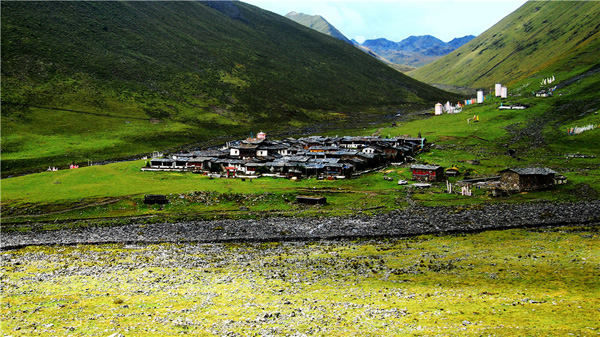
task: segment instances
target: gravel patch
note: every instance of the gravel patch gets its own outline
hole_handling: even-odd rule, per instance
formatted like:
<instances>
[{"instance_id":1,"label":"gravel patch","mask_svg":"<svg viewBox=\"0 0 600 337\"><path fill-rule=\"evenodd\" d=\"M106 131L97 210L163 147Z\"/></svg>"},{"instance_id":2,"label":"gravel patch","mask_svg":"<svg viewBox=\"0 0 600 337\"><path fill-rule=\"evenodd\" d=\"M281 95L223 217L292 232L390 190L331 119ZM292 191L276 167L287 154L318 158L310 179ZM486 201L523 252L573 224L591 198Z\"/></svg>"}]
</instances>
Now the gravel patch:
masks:
<instances>
[{"instance_id":1,"label":"gravel patch","mask_svg":"<svg viewBox=\"0 0 600 337\"><path fill-rule=\"evenodd\" d=\"M418 206L374 216L358 215L342 217L306 218L268 218L256 220L231 220L197 221L176 223L136 224L108 227L93 227L47 231L39 231L2 233L0 250L14 249L32 245L65 245L88 244L123 243L199 242L203 243L222 242L298 241L349 238L357 238L396 237L440 233L473 232L487 230L526 227L598 223L600 219L600 201L572 203L493 204L482 206L450 207L428 207Z\"/></svg>"}]
</instances>

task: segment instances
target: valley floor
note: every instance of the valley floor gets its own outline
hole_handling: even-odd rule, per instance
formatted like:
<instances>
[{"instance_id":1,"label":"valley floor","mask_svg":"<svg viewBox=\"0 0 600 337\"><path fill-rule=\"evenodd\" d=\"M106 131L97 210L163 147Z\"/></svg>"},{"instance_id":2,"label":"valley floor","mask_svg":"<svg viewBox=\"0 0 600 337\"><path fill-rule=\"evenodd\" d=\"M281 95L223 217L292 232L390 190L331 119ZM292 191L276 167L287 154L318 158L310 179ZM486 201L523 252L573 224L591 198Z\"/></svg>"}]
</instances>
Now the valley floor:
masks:
<instances>
[{"instance_id":1,"label":"valley floor","mask_svg":"<svg viewBox=\"0 0 600 337\"><path fill-rule=\"evenodd\" d=\"M598 224L583 226L526 228L439 236L430 235L401 238L249 243L113 244L65 246L31 246L1 252L0 259L2 268L0 317L2 335L169 336L181 334L231 336L267 335L272 336L313 336L350 335L373 336L419 335L430 336L462 335L531 336L598 335L598 313L600 253L598 242ZM574 215L582 210L575 204Z\"/></svg>"}]
</instances>

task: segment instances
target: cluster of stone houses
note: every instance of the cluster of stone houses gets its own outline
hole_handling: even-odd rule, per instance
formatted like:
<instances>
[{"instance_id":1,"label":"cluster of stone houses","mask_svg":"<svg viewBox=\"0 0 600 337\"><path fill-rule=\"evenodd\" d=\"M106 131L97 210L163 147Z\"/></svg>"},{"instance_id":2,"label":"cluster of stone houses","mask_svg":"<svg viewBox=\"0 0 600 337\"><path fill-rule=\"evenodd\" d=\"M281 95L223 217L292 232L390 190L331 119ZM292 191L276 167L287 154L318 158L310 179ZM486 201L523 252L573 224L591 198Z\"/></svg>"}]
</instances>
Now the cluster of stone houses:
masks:
<instances>
[{"instance_id":1,"label":"cluster of stone houses","mask_svg":"<svg viewBox=\"0 0 600 337\"><path fill-rule=\"evenodd\" d=\"M461 181L460 183L467 184L485 183L497 194L499 190L507 192L536 191L549 189L557 185L565 184L568 179L564 176L559 174L555 171L551 169L543 167L531 167L527 168L510 168L500 171L498 176L470 179ZM456 176L458 173L456 168L450 168L444 172L444 168L438 165L428 165L416 164L411 166L413 180L424 182L441 182L449 176Z\"/></svg>"},{"instance_id":2,"label":"cluster of stone houses","mask_svg":"<svg viewBox=\"0 0 600 337\"><path fill-rule=\"evenodd\" d=\"M426 149L428 145L425 138L382 138L377 136L355 137L350 136L334 137L313 136L296 139L270 140L261 132L256 137L228 143L220 149L204 150L176 154L168 158L152 158L142 170L181 171L189 171L199 173L218 173L229 177L267 175L291 177L305 177L309 176L343 178L392 162L404 162L409 158Z\"/></svg>"}]
</instances>

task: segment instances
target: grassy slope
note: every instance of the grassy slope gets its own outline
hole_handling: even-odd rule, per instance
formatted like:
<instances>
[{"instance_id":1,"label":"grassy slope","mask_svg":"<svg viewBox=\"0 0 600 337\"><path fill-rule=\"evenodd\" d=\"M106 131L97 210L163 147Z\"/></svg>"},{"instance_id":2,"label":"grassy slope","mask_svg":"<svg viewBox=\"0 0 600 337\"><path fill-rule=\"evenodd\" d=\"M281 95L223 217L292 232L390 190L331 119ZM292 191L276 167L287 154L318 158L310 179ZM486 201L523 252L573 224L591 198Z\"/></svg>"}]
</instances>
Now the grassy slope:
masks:
<instances>
[{"instance_id":1,"label":"grassy slope","mask_svg":"<svg viewBox=\"0 0 600 337\"><path fill-rule=\"evenodd\" d=\"M261 129L268 131L297 130L316 122L320 124L350 122L359 116L365 120L378 115L362 108L418 104L445 96L443 92L401 75L342 42L315 32L276 15L246 4L224 5L223 14L202 2L2 2L2 175L51 166L119 158L193 143L214 141L219 136L237 136Z\"/></svg>"},{"instance_id":2,"label":"grassy slope","mask_svg":"<svg viewBox=\"0 0 600 337\"><path fill-rule=\"evenodd\" d=\"M550 73L560 80L568 78L562 75L571 71L575 68L582 72L598 64L597 56L600 51L600 27L597 18L600 14L600 3L592 1L530 1L470 42L440 60L411 72L410 75L420 80L430 83L489 88L495 83L512 84L531 76L539 81ZM571 60L565 64L564 60Z\"/></svg>"},{"instance_id":3,"label":"grassy slope","mask_svg":"<svg viewBox=\"0 0 600 337\"><path fill-rule=\"evenodd\" d=\"M120 333L126 335L160 336L181 334L208 335L252 334L289 335L297 334L382 336L395 335L535 336L594 335L598 333L597 299L600 295L598 231L597 227L494 231L477 234L439 237L429 236L379 241L193 245L168 244L144 246L111 245L63 247L31 247L2 253L3 299L0 311L4 331L27 335L39 334L56 335L66 334L91 335Z\"/></svg>"},{"instance_id":4,"label":"grassy slope","mask_svg":"<svg viewBox=\"0 0 600 337\"><path fill-rule=\"evenodd\" d=\"M261 178L252 183L226 179L211 179L193 174L160 172L140 172L143 161L129 162L54 172L47 172L2 180L2 214L5 231L11 223L18 227L27 222L151 215L211 218L216 215L226 217L248 217L261 216L263 210L280 214L328 215L351 214L358 212L382 212L408 206L410 200L429 205L464 205L497 202L564 201L596 199L600 196L600 168L597 158L600 154L600 138L596 129L576 136L568 136L565 130L569 127L600 123L599 106L596 93L590 89L598 86L598 78L591 76L557 90L555 97L544 99L534 98L527 95L512 97L509 101L532 105L529 109L522 111L498 110L499 98L482 104L464 107L464 113L398 122L398 127L391 127L387 124L369 129L346 130L345 134L357 135L378 133L383 137L409 134L415 136L419 132L437 146L416 158L421 162L435 163L446 167L457 166L463 174L469 172L473 176L490 176L507 167L542 166L554 169L568 177L570 183L550 191L519 194L504 198L492 198L483 190L475 190L475 198L444 194L444 183L431 189L413 193L407 188L382 179L384 172L378 172L355 179L339 181L318 181L311 179L295 182L281 179ZM296 195L308 193L327 196L329 205L318 208L307 208L292 204ZM170 194L171 204L164 208L144 206L140 201L146 193ZM386 170L387 174L396 179L411 179L410 171L406 166ZM480 122L467 124L466 119L475 115L480 116ZM597 157L595 158L570 158L574 153ZM472 165L466 161L478 159L482 165ZM516 150L516 157L507 154L508 149ZM239 211L241 206L248 207L250 211Z\"/></svg>"}]
</instances>

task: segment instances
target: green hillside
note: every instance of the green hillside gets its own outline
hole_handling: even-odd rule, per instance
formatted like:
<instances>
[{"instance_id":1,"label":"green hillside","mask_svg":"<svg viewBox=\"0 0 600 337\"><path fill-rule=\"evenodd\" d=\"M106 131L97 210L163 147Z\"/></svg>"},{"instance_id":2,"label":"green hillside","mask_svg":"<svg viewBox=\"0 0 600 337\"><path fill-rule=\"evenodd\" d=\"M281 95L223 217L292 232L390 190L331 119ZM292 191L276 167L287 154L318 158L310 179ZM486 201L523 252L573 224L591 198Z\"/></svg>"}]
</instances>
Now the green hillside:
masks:
<instances>
[{"instance_id":1,"label":"green hillside","mask_svg":"<svg viewBox=\"0 0 600 337\"><path fill-rule=\"evenodd\" d=\"M2 176L49 167L126 157L201 142L221 143L220 137L236 137L258 131L301 132L306 126L350 123L371 118L383 109L438 100L448 94L398 73L347 44L294 23L283 17L240 2L1 2L2 29Z\"/></svg>"},{"instance_id":2,"label":"green hillside","mask_svg":"<svg viewBox=\"0 0 600 337\"><path fill-rule=\"evenodd\" d=\"M426 83L488 88L498 82L510 85L530 77L537 81L553 74L559 82L598 67L600 50L600 2L592 1L529 1L472 41L439 60L409 73L413 77Z\"/></svg>"}]
</instances>

